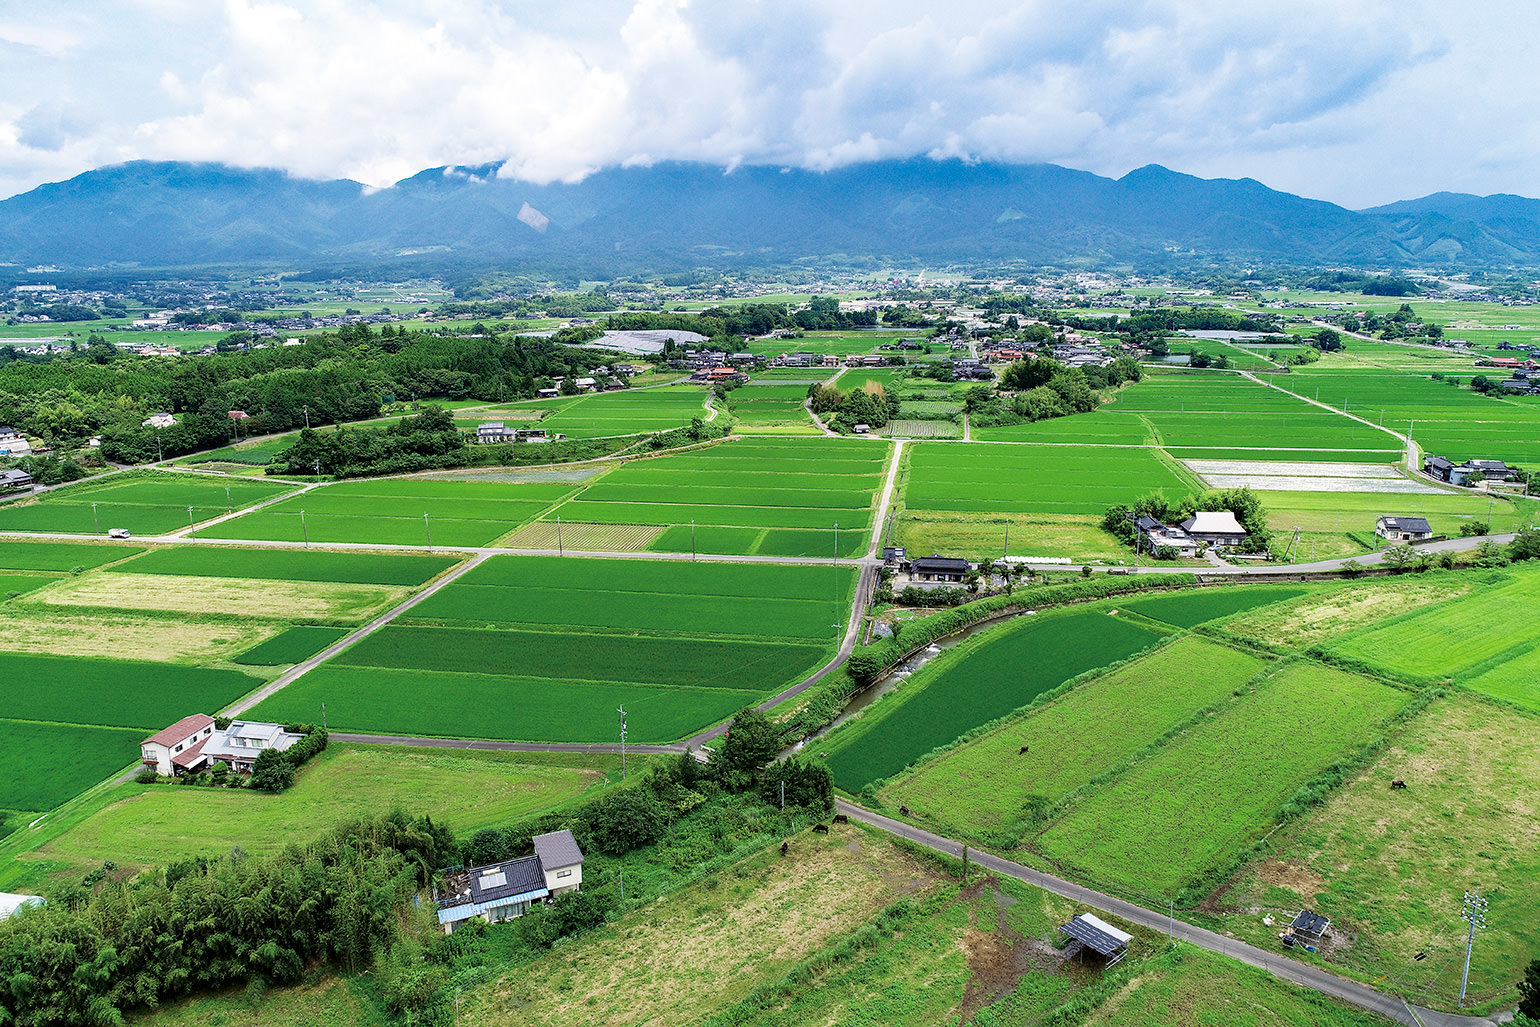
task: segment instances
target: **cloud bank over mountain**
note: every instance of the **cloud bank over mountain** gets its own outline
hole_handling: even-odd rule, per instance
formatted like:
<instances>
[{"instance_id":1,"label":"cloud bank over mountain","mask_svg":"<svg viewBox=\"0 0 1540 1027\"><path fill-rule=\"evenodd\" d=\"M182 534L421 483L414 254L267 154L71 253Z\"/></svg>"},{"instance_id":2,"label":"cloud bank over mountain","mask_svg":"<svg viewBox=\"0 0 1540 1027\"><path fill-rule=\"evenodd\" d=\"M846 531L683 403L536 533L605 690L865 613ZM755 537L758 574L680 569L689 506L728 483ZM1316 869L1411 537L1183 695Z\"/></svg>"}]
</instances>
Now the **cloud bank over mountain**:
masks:
<instances>
[{"instance_id":1,"label":"cloud bank over mountain","mask_svg":"<svg viewBox=\"0 0 1540 1027\"><path fill-rule=\"evenodd\" d=\"M423 167L502 161L504 175L539 182L576 181L600 168L679 160L819 169L923 155L1015 162L1049 161L1116 176L1152 161L1204 176L1257 178L1279 188L1358 207L1439 190L1540 192L1540 119L1531 103L1540 75L1523 51L1529 8L1502 0L1472 8L1425 0L1194 3L1190 0L954 2L943 5L902 0L645 0L554 4L484 0L225 0L100 0L67 6L7 2L0 10L0 196L104 164L140 158L223 162L384 186Z\"/></svg>"}]
</instances>

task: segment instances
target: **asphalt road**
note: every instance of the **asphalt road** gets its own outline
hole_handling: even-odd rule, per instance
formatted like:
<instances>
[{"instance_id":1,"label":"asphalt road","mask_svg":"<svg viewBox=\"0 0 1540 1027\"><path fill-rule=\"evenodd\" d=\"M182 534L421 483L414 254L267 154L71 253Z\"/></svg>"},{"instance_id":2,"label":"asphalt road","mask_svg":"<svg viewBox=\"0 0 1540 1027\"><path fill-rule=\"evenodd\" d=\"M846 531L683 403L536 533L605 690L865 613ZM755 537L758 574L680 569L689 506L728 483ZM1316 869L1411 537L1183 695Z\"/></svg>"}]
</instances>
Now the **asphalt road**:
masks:
<instances>
[{"instance_id":1,"label":"asphalt road","mask_svg":"<svg viewBox=\"0 0 1540 1027\"><path fill-rule=\"evenodd\" d=\"M1402 999L1284 956L1172 918L1167 913L1151 910L1041 872L988 853L969 848L969 860L995 873L1014 878L1148 929L1155 930L1266 971L1282 979L1414 1027L1481 1027L1499 1022L1495 1019L1462 1016L1414 1007ZM933 850L961 858L962 844L837 798L836 809L847 816Z\"/></svg>"}]
</instances>

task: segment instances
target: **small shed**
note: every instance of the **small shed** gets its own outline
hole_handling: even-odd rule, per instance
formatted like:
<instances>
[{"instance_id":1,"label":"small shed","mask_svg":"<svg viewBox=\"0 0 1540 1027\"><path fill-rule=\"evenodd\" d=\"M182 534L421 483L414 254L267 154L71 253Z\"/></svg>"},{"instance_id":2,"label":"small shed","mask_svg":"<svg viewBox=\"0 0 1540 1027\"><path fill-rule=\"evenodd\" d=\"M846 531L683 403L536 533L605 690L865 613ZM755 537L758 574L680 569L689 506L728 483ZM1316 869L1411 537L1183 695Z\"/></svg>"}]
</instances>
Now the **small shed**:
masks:
<instances>
[{"instance_id":1,"label":"small shed","mask_svg":"<svg viewBox=\"0 0 1540 1027\"><path fill-rule=\"evenodd\" d=\"M1327 917L1311 910L1302 909L1294 918L1289 927L1280 933L1280 938L1286 947L1302 946L1311 952L1330 934L1331 922Z\"/></svg>"},{"instance_id":2,"label":"small shed","mask_svg":"<svg viewBox=\"0 0 1540 1027\"><path fill-rule=\"evenodd\" d=\"M1114 965L1126 956L1132 935L1114 927L1093 914L1081 913L1072 918L1069 922L1060 926L1059 931L1074 939L1065 951L1066 958L1081 954L1088 948L1105 959L1104 969Z\"/></svg>"}]
</instances>

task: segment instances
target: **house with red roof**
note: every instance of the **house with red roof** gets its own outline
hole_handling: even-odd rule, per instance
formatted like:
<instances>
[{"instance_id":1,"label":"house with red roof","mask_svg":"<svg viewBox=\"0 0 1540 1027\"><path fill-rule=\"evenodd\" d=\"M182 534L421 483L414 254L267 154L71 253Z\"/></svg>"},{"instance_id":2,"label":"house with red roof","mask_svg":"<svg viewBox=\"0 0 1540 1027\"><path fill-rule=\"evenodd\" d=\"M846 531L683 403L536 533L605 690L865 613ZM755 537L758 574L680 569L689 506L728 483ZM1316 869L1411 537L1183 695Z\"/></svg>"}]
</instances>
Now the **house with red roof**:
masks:
<instances>
[{"instance_id":1,"label":"house with red roof","mask_svg":"<svg viewBox=\"0 0 1540 1027\"><path fill-rule=\"evenodd\" d=\"M181 720L144 740L142 744L142 758L146 767L163 776L176 776L202 762L202 751L215 729L215 718L202 714L194 714Z\"/></svg>"}]
</instances>

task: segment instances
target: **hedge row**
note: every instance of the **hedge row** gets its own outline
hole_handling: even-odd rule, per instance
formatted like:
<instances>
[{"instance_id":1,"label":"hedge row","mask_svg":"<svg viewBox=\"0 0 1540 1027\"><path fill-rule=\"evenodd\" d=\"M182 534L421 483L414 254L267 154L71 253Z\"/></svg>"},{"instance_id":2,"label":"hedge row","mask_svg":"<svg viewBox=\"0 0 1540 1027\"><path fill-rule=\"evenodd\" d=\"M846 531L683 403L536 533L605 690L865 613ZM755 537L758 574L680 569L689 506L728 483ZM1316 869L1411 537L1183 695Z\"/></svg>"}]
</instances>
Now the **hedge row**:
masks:
<instances>
[{"instance_id":1,"label":"hedge row","mask_svg":"<svg viewBox=\"0 0 1540 1027\"><path fill-rule=\"evenodd\" d=\"M965 604L918 621L903 623L893 637L854 650L846 664L851 676L862 688L914 652L939 639L955 633L983 620L1008 612L1105 598L1157 588L1190 587L1196 584L1191 575L1169 574L1090 578L1063 584L1031 587Z\"/></svg>"}]
</instances>

